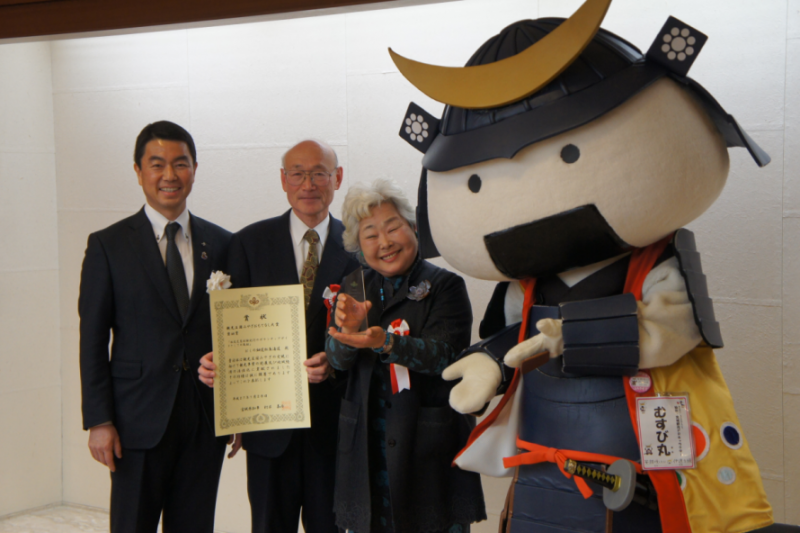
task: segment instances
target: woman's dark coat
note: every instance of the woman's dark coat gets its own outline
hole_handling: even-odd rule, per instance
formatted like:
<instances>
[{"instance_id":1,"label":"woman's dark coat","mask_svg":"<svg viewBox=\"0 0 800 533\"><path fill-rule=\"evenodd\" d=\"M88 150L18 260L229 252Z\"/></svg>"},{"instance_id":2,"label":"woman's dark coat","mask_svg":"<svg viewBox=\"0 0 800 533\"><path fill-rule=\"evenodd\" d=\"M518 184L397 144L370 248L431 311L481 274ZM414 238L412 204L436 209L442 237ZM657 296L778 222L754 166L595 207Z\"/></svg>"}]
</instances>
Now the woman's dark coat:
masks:
<instances>
[{"instance_id":1,"label":"woman's dark coat","mask_svg":"<svg viewBox=\"0 0 800 533\"><path fill-rule=\"evenodd\" d=\"M380 355L369 349L350 351L350 359L344 362L336 356L332 339L326 344L333 366L349 369L347 391L340 411L336 483L334 507L338 527L362 533L370 532L371 512L368 436L368 399L374 365L392 362L411 367L430 357L450 359L435 362L436 372L433 376L410 371L411 389L392 395L386 406L386 450L394 532L401 533L443 530L456 523L469 524L486 518L479 475L450 466L454 456L463 447L474 424L473 420L452 410L448 402L450 390L455 383L443 381L439 374L470 344L472 318L471 307L463 278L420 259L397 291L392 291L388 281L370 268L364 271L367 297L373 305L368 317L369 324L386 328L396 319L404 319L409 325L410 337L388 356ZM408 298L410 286L418 286L426 279L430 284L430 293L418 302ZM383 283L386 295L385 310L381 304L380 289ZM444 354L442 342L451 345Z\"/></svg>"}]
</instances>

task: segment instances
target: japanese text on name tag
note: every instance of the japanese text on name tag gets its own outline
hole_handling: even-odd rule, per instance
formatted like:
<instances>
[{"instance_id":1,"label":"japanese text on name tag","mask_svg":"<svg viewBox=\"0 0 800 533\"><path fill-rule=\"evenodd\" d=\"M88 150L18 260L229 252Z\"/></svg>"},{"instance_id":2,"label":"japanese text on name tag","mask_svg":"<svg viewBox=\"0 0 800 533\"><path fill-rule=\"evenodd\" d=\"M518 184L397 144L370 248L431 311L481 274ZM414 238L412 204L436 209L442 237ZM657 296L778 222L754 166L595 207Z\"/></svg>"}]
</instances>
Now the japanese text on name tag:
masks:
<instances>
[{"instance_id":1,"label":"japanese text on name tag","mask_svg":"<svg viewBox=\"0 0 800 533\"><path fill-rule=\"evenodd\" d=\"M639 430L639 440L643 470L667 469L686 469L695 467L695 458L691 427L689 402L686 396L661 396L637 398L637 414Z\"/></svg>"}]
</instances>

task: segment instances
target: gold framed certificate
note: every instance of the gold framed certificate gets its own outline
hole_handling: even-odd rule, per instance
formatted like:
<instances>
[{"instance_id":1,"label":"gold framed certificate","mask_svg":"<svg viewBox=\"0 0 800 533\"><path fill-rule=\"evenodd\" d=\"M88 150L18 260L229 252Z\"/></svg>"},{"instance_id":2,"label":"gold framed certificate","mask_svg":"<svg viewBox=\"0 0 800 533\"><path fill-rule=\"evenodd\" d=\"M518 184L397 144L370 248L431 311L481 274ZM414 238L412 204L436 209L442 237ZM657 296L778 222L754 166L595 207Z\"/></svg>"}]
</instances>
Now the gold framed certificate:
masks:
<instances>
[{"instance_id":1,"label":"gold framed certificate","mask_svg":"<svg viewBox=\"0 0 800 533\"><path fill-rule=\"evenodd\" d=\"M216 290L209 291L211 316L214 361L217 366L214 390L215 428L217 436L254 431L311 427L307 373L303 364L307 357L303 286L295 285Z\"/></svg>"}]
</instances>

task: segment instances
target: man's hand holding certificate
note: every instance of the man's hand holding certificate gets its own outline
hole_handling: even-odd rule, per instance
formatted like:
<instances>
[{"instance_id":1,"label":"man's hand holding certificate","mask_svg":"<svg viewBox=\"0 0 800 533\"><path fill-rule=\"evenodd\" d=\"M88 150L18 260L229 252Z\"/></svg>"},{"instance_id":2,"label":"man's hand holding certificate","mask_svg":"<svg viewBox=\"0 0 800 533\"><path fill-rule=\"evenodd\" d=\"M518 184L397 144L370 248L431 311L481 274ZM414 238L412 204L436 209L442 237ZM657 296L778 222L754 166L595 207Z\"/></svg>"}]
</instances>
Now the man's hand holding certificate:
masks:
<instances>
[{"instance_id":1,"label":"man's hand holding certificate","mask_svg":"<svg viewBox=\"0 0 800 533\"><path fill-rule=\"evenodd\" d=\"M304 364L306 358L305 315L302 285L258 287L231 289L227 276L221 273L214 273L208 283L212 326L214 371L202 366L199 371L202 382L214 386L215 427L217 436L270 429L305 428L311 425L309 406L308 379Z\"/></svg>"}]
</instances>

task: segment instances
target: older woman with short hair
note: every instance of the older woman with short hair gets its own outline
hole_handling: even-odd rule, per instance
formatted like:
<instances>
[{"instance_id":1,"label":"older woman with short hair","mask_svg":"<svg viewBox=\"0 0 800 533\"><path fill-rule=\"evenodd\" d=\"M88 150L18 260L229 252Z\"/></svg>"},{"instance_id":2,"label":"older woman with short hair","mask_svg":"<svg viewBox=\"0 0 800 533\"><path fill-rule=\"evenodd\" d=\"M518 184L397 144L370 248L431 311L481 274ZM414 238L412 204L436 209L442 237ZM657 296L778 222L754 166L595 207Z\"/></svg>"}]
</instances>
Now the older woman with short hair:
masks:
<instances>
[{"instance_id":1,"label":"older woman with short hair","mask_svg":"<svg viewBox=\"0 0 800 533\"><path fill-rule=\"evenodd\" d=\"M442 380L440 374L470 343L472 316L464 279L418 258L414 211L400 188L390 180L377 180L371 185L354 185L348 192L343 208L345 248L356 253L369 268L364 269L366 304L340 293L333 315L338 329L331 326L325 348L330 363L336 369L349 371L347 390L340 412L336 486L334 507L338 526L359 533L382 532L408 533L445 531L456 533L469 531L469 524L486 518L479 475L450 466L455 454L464 445L474 422L450 409L448 398L453 384ZM366 313L370 327L365 333L358 331Z\"/></svg>"}]
</instances>

